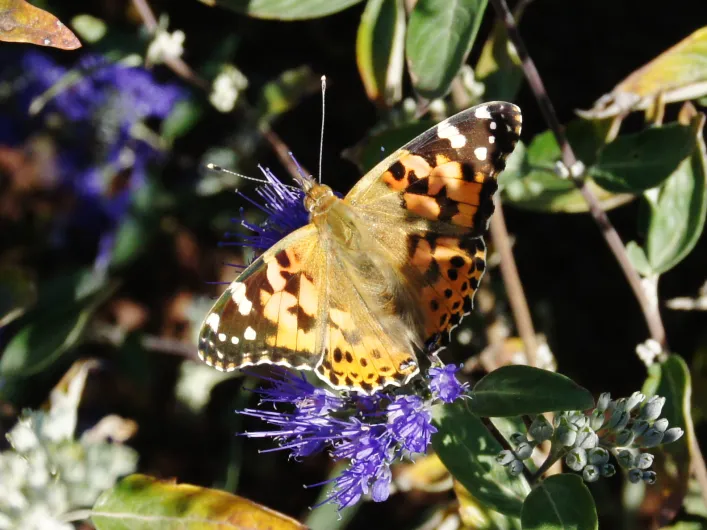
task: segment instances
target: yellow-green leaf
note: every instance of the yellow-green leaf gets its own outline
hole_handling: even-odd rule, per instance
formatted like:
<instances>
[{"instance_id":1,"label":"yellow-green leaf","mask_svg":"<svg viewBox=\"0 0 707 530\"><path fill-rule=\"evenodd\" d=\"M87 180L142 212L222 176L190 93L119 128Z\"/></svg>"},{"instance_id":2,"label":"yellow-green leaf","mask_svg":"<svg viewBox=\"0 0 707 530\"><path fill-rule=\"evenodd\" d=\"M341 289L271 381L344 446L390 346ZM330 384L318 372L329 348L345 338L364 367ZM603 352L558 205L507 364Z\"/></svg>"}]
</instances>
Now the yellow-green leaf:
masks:
<instances>
[{"instance_id":1,"label":"yellow-green leaf","mask_svg":"<svg viewBox=\"0 0 707 530\"><path fill-rule=\"evenodd\" d=\"M177 528L184 530L257 530L261 529L276 530L291 530L306 529L304 525L289 517L241 497L222 491L186 484L178 484L135 473L127 477L114 487L101 495L92 509L91 519L97 530L163 530Z\"/></svg>"},{"instance_id":2,"label":"yellow-green leaf","mask_svg":"<svg viewBox=\"0 0 707 530\"><path fill-rule=\"evenodd\" d=\"M382 106L392 106L402 98L402 78L404 62L404 49L406 21L403 0L369 0L364 11L357 33L356 52L358 69L369 99Z\"/></svg>"},{"instance_id":3,"label":"yellow-green leaf","mask_svg":"<svg viewBox=\"0 0 707 530\"><path fill-rule=\"evenodd\" d=\"M255 18L286 20L302 20L323 17L341 11L363 0L200 0L204 3L211 6L218 5Z\"/></svg>"},{"instance_id":4,"label":"yellow-green leaf","mask_svg":"<svg viewBox=\"0 0 707 530\"><path fill-rule=\"evenodd\" d=\"M53 15L28 3L24 0L0 0L0 41L30 43L43 46L48 46L68 50L72 50L80 47L81 43L71 30Z\"/></svg>"},{"instance_id":5,"label":"yellow-green leaf","mask_svg":"<svg viewBox=\"0 0 707 530\"><path fill-rule=\"evenodd\" d=\"M591 110L581 112L581 116L597 118L616 116L630 110L643 110L652 106L660 96L664 103L696 99L707 95L707 27L703 27L692 34L625 78L608 94L599 99Z\"/></svg>"}]
</instances>

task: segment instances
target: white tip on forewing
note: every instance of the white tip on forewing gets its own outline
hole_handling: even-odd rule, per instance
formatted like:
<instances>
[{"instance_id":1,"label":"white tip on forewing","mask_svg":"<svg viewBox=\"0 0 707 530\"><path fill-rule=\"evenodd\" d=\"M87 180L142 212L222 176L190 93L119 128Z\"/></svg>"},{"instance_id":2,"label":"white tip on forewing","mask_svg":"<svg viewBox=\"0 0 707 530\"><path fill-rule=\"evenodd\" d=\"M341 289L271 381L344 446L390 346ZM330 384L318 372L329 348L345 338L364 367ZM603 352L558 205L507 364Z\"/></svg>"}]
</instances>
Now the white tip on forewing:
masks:
<instances>
[{"instance_id":1,"label":"white tip on forewing","mask_svg":"<svg viewBox=\"0 0 707 530\"><path fill-rule=\"evenodd\" d=\"M205 321L205 325L209 326L214 333L218 332L218 330L220 319L219 315L215 313L210 313L207 317Z\"/></svg>"},{"instance_id":2,"label":"white tip on forewing","mask_svg":"<svg viewBox=\"0 0 707 530\"><path fill-rule=\"evenodd\" d=\"M490 114L487 106L483 106L476 109L474 114L476 118L481 119L491 119L491 114Z\"/></svg>"}]
</instances>

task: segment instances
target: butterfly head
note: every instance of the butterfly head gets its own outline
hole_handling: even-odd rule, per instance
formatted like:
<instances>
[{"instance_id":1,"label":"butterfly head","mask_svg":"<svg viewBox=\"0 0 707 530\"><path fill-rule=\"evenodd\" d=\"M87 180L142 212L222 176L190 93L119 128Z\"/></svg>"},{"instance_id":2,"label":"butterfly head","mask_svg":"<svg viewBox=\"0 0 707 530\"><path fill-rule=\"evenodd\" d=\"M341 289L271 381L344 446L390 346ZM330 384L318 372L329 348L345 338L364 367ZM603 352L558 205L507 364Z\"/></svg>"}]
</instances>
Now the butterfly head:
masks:
<instances>
[{"instance_id":1,"label":"butterfly head","mask_svg":"<svg viewBox=\"0 0 707 530\"><path fill-rule=\"evenodd\" d=\"M331 188L326 185L313 183L305 192L304 205L312 218L325 214L338 199Z\"/></svg>"}]
</instances>

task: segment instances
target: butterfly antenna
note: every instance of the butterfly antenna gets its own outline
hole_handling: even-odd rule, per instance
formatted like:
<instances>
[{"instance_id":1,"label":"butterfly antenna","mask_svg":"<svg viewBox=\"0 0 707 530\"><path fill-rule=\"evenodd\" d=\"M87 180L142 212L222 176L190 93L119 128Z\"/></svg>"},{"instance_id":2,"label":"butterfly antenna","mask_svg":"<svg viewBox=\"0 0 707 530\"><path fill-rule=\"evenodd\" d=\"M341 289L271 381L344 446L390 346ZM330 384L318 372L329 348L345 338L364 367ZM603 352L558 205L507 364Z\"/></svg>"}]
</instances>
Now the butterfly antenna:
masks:
<instances>
[{"instance_id":1,"label":"butterfly antenna","mask_svg":"<svg viewBox=\"0 0 707 530\"><path fill-rule=\"evenodd\" d=\"M243 179L252 181L260 183L266 185L270 185L273 183L264 179L260 179L244 175L222 167L212 163L205 164L207 169L213 171L232 175L237 176ZM292 186L286 184L282 184L282 185L292 189L299 189L298 187Z\"/></svg>"},{"instance_id":2,"label":"butterfly antenna","mask_svg":"<svg viewBox=\"0 0 707 530\"><path fill-rule=\"evenodd\" d=\"M325 121L325 105L326 83L326 76L322 74L321 81L322 102L321 125L320 140L319 163L319 185L322 181L322 170L323 148L324 129Z\"/></svg>"}]
</instances>

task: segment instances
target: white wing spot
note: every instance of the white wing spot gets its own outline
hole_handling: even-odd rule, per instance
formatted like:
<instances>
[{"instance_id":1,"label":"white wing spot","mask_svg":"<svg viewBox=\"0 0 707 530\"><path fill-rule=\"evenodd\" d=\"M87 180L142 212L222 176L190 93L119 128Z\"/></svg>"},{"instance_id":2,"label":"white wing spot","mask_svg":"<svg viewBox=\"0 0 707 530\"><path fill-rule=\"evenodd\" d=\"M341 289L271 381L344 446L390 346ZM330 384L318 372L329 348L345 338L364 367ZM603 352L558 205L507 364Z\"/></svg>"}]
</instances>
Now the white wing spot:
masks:
<instances>
[{"instance_id":1,"label":"white wing spot","mask_svg":"<svg viewBox=\"0 0 707 530\"><path fill-rule=\"evenodd\" d=\"M246 287L244 283L240 282L233 282L228 288L231 293L232 300L235 304L239 304L245 296L246 292Z\"/></svg>"},{"instance_id":2,"label":"white wing spot","mask_svg":"<svg viewBox=\"0 0 707 530\"><path fill-rule=\"evenodd\" d=\"M219 359L223 359L224 357L224 353L219 350L216 350L217 355Z\"/></svg>"},{"instance_id":3,"label":"white wing spot","mask_svg":"<svg viewBox=\"0 0 707 530\"><path fill-rule=\"evenodd\" d=\"M256 333L254 329L252 327L248 326L245 331L243 335L243 337L247 340L254 340L256 337Z\"/></svg>"},{"instance_id":4,"label":"white wing spot","mask_svg":"<svg viewBox=\"0 0 707 530\"><path fill-rule=\"evenodd\" d=\"M247 315L249 314L251 310L253 305L251 301L246 298L244 298L238 306L238 310L241 315Z\"/></svg>"},{"instance_id":5,"label":"white wing spot","mask_svg":"<svg viewBox=\"0 0 707 530\"><path fill-rule=\"evenodd\" d=\"M475 113L475 117L479 119L491 119L491 115L488 110L488 106L484 106L476 109Z\"/></svg>"},{"instance_id":6,"label":"white wing spot","mask_svg":"<svg viewBox=\"0 0 707 530\"><path fill-rule=\"evenodd\" d=\"M494 120L492 123L491 121L490 128L491 130L495 130L497 128L497 124Z\"/></svg>"},{"instance_id":7,"label":"white wing spot","mask_svg":"<svg viewBox=\"0 0 707 530\"><path fill-rule=\"evenodd\" d=\"M494 144L495 142L495 137L492 135L490 135L488 139L490 144Z\"/></svg>"},{"instance_id":8,"label":"white wing spot","mask_svg":"<svg viewBox=\"0 0 707 530\"><path fill-rule=\"evenodd\" d=\"M50 39L45 38L43 42L45 46L46 45L50 45L51 43Z\"/></svg>"},{"instance_id":9,"label":"white wing spot","mask_svg":"<svg viewBox=\"0 0 707 530\"><path fill-rule=\"evenodd\" d=\"M219 315L215 313L212 313L207 316L205 323L207 325L211 328L213 332L218 332L218 328L220 320L220 319Z\"/></svg>"},{"instance_id":10,"label":"white wing spot","mask_svg":"<svg viewBox=\"0 0 707 530\"><path fill-rule=\"evenodd\" d=\"M487 154L487 148L485 147L479 147L474 150L474 153L477 159L482 160L480 161L486 160Z\"/></svg>"},{"instance_id":11,"label":"white wing spot","mask_svg":"<svg viewBox=\"0 0 707 530\"><path fill-rule=\"evenodd\" d=\"M231 343L235 345L238 344L239 340L238 337L234 336L232 336L231 339Z\"/></svg>"},{"instance_id":12,"label":"white wing spot","mask_svg":"<svg viewBox=\"0 0 707 530\"><path fill-rule=\"evenodd\" d=\"M438 137L440 138L449 140L452 148L457 149L464 147L466 144L466 137L460 133L457 127L449 124L448 120L444 120L438 125L437 130Z\"/></svg>"},{"instance_id":13,"label":"white wing spot","mask_svg":"<svg viewBox=\"0 0 707 530\"><path fill-rule=\"evenodd\" d=\"M219 333L218 337L221 342L223 342L225 341L227 337L226 334L222 333Z\"/></svg>"}]
</instances>

